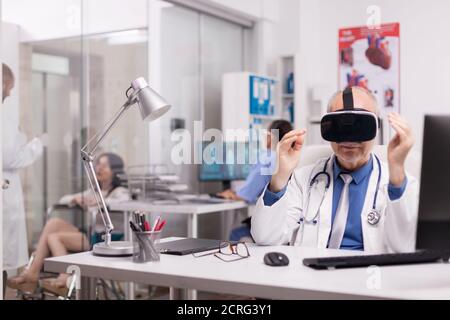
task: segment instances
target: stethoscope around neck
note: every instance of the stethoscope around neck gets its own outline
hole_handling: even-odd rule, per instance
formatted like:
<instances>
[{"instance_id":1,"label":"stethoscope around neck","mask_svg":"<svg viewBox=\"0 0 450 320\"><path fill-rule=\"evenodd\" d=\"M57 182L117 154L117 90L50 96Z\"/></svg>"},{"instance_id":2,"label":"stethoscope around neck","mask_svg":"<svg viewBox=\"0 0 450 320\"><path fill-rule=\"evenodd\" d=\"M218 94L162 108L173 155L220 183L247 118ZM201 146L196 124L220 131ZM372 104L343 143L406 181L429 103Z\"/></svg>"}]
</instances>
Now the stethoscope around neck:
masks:
<instances>
[{"instance_id":1,"label":"stethoscope around neck","mask_svg":"<svg viewBox=\"0 0 450 320\"><path fill-rule=\"evenodd\" d=\"M305 214L299 218L298 224L302 225L309 224L317 225L320 217L320 209L327 193L331 185L331 176L327 171L328 165L332 158L333 157L329 157L326 161L324 165L323 170L317 173L311 178L309 182L305 208L304 210ZM317 184L322 176L323 176L326 182L323 194L319 205L313 217L309 219L307 216L309 208L311 194L311 190L314 186L314 184ZM380 220L381 216L380 211L376 208L377 202L378 193L381 181L382 170L381 167L381 163L378 157L374 155L377 162L378 168L378 176L376 189L371 211L367 217L367 221L370 225L374 226L378 224Z\"/></svg>"}]
</instances>

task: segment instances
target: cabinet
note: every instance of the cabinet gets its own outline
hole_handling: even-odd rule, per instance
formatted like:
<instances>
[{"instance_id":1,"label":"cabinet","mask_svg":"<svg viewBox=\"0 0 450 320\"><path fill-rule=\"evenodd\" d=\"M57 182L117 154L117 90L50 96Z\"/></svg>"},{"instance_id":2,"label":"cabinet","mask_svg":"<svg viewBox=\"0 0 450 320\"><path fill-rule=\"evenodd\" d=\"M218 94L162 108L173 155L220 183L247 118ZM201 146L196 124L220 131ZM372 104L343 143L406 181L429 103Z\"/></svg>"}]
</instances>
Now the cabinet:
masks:
<instances>
[{"instance_id":1,"label":"cabinet","mask_svg":"<svg viewBox=\"0 0 450 320\"><path fill-rule=\"evenodd\" d=\"M245 130L250 129L250 132L256 132L251 129L265 129L273 120L282 118L282 113L277 102L278 82L275 78L259 75L247 72L239 72L237 73L228 73L223 75L222 84L222 129L225 135L227 130ZM230 137L225 137L226 140L231 140Z\"/></svg>"}]
</instances>

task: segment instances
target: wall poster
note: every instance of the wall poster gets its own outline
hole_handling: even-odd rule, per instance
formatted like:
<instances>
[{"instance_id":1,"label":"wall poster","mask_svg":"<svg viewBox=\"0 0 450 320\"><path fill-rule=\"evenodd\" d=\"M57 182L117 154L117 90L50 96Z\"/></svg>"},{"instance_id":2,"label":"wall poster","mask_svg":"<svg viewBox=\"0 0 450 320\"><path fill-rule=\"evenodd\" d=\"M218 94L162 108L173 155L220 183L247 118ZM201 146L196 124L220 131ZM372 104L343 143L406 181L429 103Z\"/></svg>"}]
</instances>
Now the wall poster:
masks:
<instances>
[{"instance_id":1,"label":"wall poster","mask_svg":"<svg viewBox=\"0 0 450 320\"><path fill-rule=\"evenodd\" d=\"M371 29L366 26L362 27L344 28L339 30L339 88L342 90L349 86L361 86L371 91L377 98L382 115L393 111L400 112L400 32L400 27L399 23L391 23L389 24L381 24L379 28L375 28Z\"/></svg>"}]
</instances>

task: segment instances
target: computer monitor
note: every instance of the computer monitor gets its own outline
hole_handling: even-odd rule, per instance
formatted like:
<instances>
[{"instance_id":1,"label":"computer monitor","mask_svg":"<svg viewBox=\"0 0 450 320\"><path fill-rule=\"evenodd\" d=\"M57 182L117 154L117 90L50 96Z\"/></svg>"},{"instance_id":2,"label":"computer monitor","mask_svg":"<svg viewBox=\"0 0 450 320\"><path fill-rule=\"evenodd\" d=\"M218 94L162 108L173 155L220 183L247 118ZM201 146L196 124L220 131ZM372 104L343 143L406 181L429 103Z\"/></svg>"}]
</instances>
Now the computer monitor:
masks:
<instances>
[{"instance_id":1,"label":"computer monitor","mask_svg":"<svg viewBox=\"0 0 450 320\"><path fill-rule=\"evenodd\" d=\"M250 156L251 148L249 143L237 142L226 142L222 143L204 142L203 141L201 149L202 155L206 153L209 155L209 160L213 160L215 162L207 164L203 156L199 170L199 180L203 182L214 181L219 181L227 183L236 180L245 180L249 174L252 164L252 159Z\"/></svg>"},{"instance_id":2,"label":"computer monitor","mask_svg":"<svg viewBox=\"0 0 450 320\"><path fill-rule=\"evenodd\" d=\"M450 250L450 116L431 116L427 115L425 118L422 161L421 182L419 209L419 217L417 235L417 249L425 249Z\"/></svg>"}]
</instances>

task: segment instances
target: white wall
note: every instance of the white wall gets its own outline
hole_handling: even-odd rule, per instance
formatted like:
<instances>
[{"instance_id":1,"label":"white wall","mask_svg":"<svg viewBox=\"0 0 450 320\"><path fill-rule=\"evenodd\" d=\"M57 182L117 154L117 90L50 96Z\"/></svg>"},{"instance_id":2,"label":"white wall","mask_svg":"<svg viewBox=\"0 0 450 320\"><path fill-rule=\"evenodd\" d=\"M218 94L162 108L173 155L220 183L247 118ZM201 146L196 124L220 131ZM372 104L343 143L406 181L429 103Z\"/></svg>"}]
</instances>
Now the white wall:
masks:
<instances>
[{"instance_id":1,"label":"white wall","mask_svg":"<svg viewBox=\"0 0 450 320\"><path fill-rule=\"evenodd\" d=\"M82 31L89 34L130 29L137 28L144 28L147 24L147 0L134 0L130 1L114 0L3 0L3 21L10 22L21 26L23 30L21 34L21 41L34 41L68 37L80 35Z\"/></svg>"},{"instance_id":2,"label":"white wall","mask_svg":"<svg viewBox=\"0 0 450 320\"><path fill-rule=\"evenodd\" d=\"M282 0L277 2L279 6L278 13L279 20L273 25L273 45L275 54L280 55L291 55L299 51L300 38L299 34L300 30L300 22L299 18L300 4L300 0Z\"/></svg>"},{"instance_id":3,"label":"white wall","mask_svg":"<svg viewBox=\"0 0 450 320\"><path fill-rule=\"evenodd\" d=\"M127 2L119 0L3 0L3 21L7 21L21 26L20 41L37 41L74 36L78 36L82 33L87 34L106 32L145 27L147 23L147 10L148 0L135 0ZM296 52L298 47L298 14L299 0L190 0L208 3L229 13L236 13L247 17L255 21L255 38L256 50L252 57L255 61L251 63L255 72L272 75L276 74L275 66L278 55L292 54Z\"/></svg>"},{"instance_id":4,"label":"white wall","mask_svg":"<svg viewBox=\"0 0 450 320\"><path fill-rule=\"evenodd\" d=\"M278 21L278 11L280 0L206 0L220 7L238 12L254 19Z\"/></svg>"},{"instance_id":5,"label":"white wall","mask_svg":"<svg viewBox=\"0 0 450 320\"><path fill-rule=\"evenodd\" d=\"M303 106L310 104L308 97L310 89L317 84L325 84L337 90L338 54L338 29L344 27L365 25L367 20L366 7L375 4L381 7L382 22L400 22L401 60L401 108L403 116L410 122L417 138L416 150L421 151L422 144L423 116L427 113L450 114L450 91L448 87L450 83L450 36L448 32L450 28L450 20L448 16L450 9L450 1L446 0L380 0L376 1L368 0L300 0L300 22L299 47L301 55L300 66L297 72L301 84L300 99L300 109L296 113L301 115L300 123L304 125L307 112Z\"/></svg>"},{"instance_id":6,"label":"white wall","mask_svg":"<svg viewBox=\"0 0 450 320\"><path fill-rule=\"evenodd\" d=\"M254 58L258 59L256 70L250 70L266 75L273 76L277 76L277 62L280 56L292 55L298 52L299 48L299 34L300 30L299 15L299 0L283 0L276 3L277 7L276 12L277 20L266 19L260 20L255 24L255 31L258 44L256 53L254 54Z\"/></svg>"},{"instance_id":7,"label":"white wall","mask_svg":"<svg viewBox=\"0 0 450 320\"><path fill-rule=\"evenodd\" d=\"M237 12L238 14L246 16L255 22L252 43L254 50L248 60L249 71L255 72L271 76L276 76L276 69L277 59L283 55L292 55L298 51L299 43L299 8L300 0L195 0L193 1L208 2L228 12Z\"/></svg>"},{"instance_id":8,"label":"white wall","mask_svg":"<svg viewBox=\"0 0 450 320\"><path fill-rule=\"evenodd\" d=\"M261 74L272 76L276 76L276 61L279 56L285 54L292 54L297 51L298 43L296 34L298 33L298 6L299 0L225 0L191 0L207 3L228 13L235 13L254 21L254 28L252 32L247 34L251 49L247 53L246 62L247 70Z\"/></svg>"},{"instance_id":9,"label":"white wall","mask_svg":"<svg viewBox=\"0 0 450 320\"><path fill-rule=\"evenodd\" d=\"M3 0L3 20L22 26L21 41L32 41L77 36L83 31L87 33L96 33L146 27L147 23L147 8L148 0L135 0L129 1L115 0ZM201 2L208 2L219 8L229 12L235 12L255 20L263 20L278 21L279 0L190 0ZM84 20L81 20L82 13L84 13ZM46 21L51 23L42 23Z\"/></svg>"}]
</instances>

